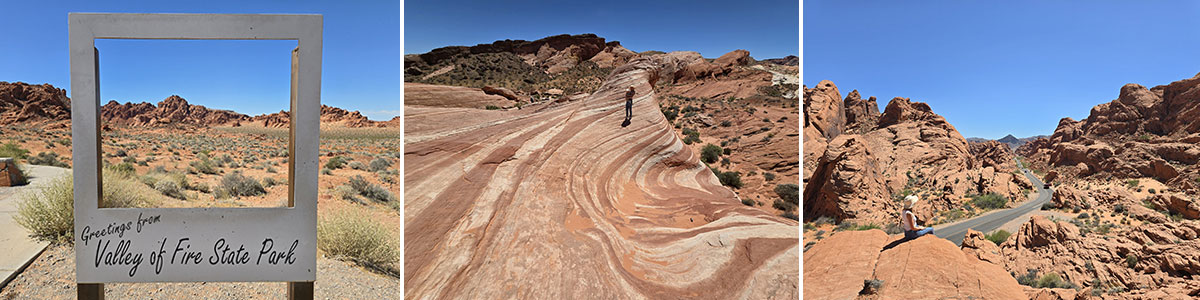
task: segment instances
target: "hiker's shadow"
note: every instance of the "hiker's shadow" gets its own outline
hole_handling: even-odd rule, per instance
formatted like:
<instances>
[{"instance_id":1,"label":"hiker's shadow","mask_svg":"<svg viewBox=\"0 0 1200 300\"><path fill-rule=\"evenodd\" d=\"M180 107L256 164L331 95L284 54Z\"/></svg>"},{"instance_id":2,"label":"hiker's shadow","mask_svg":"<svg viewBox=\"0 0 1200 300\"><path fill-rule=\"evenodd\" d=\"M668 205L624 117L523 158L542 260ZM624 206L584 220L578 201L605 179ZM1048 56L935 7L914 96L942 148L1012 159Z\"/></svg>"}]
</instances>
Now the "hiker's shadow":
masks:
<instances>
[{"instance_id":1,"label":"hiker's shadow","mask_svg":"<svg viewBox=\"0 0 1200 300\"><path fill-rule=\"evenodd\" d=\"M901 238L896 240L884 246L881 251L885 251L895 247L903 243L914 239L903 237Z\"/></svg>"},{"instance_id":2,"label":"hiker's shadow","mask_svg":"<svg viewBox=\"0 0 1200 300\"><path fill-rule=\"evenodd\" d=\"M626 127L631 124L631 123L630 119L626 119L622 122L621 126L624 127Z\"/></svg>"}]
</instances>

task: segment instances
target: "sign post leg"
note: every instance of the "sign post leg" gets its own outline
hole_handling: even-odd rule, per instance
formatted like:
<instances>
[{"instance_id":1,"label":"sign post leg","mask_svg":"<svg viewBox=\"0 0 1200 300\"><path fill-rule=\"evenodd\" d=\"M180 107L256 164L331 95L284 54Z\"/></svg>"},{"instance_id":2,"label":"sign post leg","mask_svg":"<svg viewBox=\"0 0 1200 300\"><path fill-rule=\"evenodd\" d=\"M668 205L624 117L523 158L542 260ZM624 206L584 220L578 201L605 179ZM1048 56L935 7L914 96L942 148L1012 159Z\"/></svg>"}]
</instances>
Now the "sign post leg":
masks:
<instances>
[{"instance_id":1,"label":"sign post leg","mask_svg":"<svg viewBox=\"0 0 1200 300\"><path fill-rule=\"evenodd\" d=\"M289 300L309 300L314 299L314 282L288 282L288 296L287 294Z\"/></svg>"},{"instance_id":2,"label":"sign post leg","mask_svg":"<svg viewBox=\"0 0 1200 300\"><path fill-rule=\"evenodd\" d=\"M101 300L105 299L104 294L104 285L95 283L77 283L77 298L81 300Z\"/></svg>"}]
</instances>

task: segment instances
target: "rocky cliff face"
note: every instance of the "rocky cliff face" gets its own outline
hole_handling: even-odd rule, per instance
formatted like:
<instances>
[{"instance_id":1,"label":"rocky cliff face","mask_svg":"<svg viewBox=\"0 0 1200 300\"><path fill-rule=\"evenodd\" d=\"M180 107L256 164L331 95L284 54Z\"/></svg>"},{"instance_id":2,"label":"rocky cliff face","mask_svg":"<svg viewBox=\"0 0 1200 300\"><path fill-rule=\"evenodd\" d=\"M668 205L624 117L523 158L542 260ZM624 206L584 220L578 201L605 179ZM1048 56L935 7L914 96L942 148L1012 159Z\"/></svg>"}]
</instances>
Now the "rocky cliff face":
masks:
<instances>
[{"instance_id":1,"label":"rocky cliff face","mask_svg":"<svg viewBox=\"0 0 1200 300\"><path fill-rule=\"evenodd\" d=\"M388 127L389 122L379 122L370 120L357 111L349 111L335 107L322 105L320 116L322 125L330 125L355 128L368 127ZM249 118L249 122L258 123L265 127L278 128L285 128L289 126L290 122L290 115L289 111L279 111L281 112L271 114L261 115Z\"/></svg>"},{"instance_id":2,"label":"rocky cliff face","mask_svg":"<svg viewBox=\"0 0 1200 300\"><path fill-rule=\"evenodd\" d=\"M896 200L903 194L910 193L921 195L923 200L914 210L922 220L929 220L939 212L963 207L965 195L996 193L1014 202L1025 199L1024 189L1031 187L1027 179L1013 173L1015 166L1011 164L1011 155L996 144L978 146L974 152L953 126L924 103L898 97L890 101L882 114L875 116L857 94L852 92L843 103L833 82L821 81L817 87L805 89L804 125L805 217L811 219L826 216L840 220L853 219L856 223L895 224L900 206ZM850 132L845 129L848 119L854 119Z\"/></svg>"},{"instance_id":3,"label":"rocky cliff face","mask_svg":"<svg viewBox=\"0 0 1200 300\"><path fill-rule=\"evenodd\" d=\"M11 83L0 81L0 125L5 125L23 122L36 122L70 120L70 101L64 89L57 88L49 84L33 85L21 82L15 82Z\"/></svg>"},{"instance_id":4,"label":"rocky cliff face","mask_svg":"<svg viewBox=\"0 0 1200 300\"><path fill-rule=\"evenodd\" d=\"M1195 77L1148 89L1138 84L1127 84L1120 89L1118 99L1095 106L1086 119L1076 121L1070 118L1063 118L1051 137L1032 141L1018 149L1018 153L1031 158L1035 164L1054 169L1067 178L1104 177L1128 178L1151 177L1167 183L1173 188L1195 191L1200 183L1200 169L1197 165L1200 156L1200 73Z\"/></svg>"},{"instance_id":5,"label":"rocky cliff face","mask_svg":"<svg viewBox=\"0 0 1200 300\"><path fill-rule=\"evenodd\" d=\"M200 105L191 105L184 99L176 95L172 95L155 105L143 102L135 104L129 102L122 104L112 100L100 108L102 122L106 124L125 126L151 126L173 124L180 124L206 126L223 125L248 120L249 116L226 110L212 110Z\"/></svg>"},{"instance_id":6,"label":"rocky cliff face","mask_svg":"<svg viewBox=\"0 0 1200 300\"><path fill-rule=\"evenodd\" d=\"M1050 273L1059 274L1062 278L1087 292L1091 289L1097 289L1118 299L1164 299L1175 297L1183 298L1200 296L1200 284L1192 277L1200 273L1200 241L1196 238L1200 230L1200 223L1189 221L1146 224L1120 231L1115 234L1088 233L1089 229L1084 229L1065 221L1053 221L1041 216L1035 216L997 248L989 242L979 243L990 247L988 252L999 253L1000 261L995 263L1016 274L1025 274L1031 271L1039 276Z\"/></svg>"}]
</instances>

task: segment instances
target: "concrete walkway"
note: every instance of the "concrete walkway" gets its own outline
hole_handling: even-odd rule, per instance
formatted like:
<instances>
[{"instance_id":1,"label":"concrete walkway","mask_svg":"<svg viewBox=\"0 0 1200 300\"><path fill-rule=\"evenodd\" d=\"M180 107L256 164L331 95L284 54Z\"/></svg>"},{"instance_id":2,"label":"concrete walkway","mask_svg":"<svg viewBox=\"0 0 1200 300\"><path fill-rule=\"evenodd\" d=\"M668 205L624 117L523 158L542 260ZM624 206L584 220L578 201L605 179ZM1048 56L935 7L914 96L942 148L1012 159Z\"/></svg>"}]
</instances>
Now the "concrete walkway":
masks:
<instances>
[{"instance_id":1,"label":"concrete walkway","mask_svg":"<svg viewBox=\"0 0 1200 300\"><path fill-rule=\"evenodd\" d=\"M22 194L32 192L38 187L63 174L69 174L69 169L48 166L24 165L25 171L30 183L24 186L12 187L0 187L0 254L0 282L0 289L4 288L15 276L44 250L49 243L34 240L29 237L29 232L14 220Z\"/></svg>"}]
</instances>

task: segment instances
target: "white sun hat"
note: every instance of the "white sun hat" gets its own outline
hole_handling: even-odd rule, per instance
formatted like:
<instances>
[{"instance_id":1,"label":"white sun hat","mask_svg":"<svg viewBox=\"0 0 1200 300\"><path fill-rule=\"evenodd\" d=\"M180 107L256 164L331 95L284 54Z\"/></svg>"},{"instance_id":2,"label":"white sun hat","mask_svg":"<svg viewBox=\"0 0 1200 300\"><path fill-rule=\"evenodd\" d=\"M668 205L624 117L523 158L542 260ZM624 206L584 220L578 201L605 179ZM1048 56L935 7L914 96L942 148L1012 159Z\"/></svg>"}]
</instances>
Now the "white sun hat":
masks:
<instances>
[{"instance_id":1,"label":"white sun hat","mask_svg":"<svg viewBox=\"0 0 1200 300\"><path fill-rule=\"evenodd\" d=\"M908 208L912 208L915 204L915 203L919 201L919 197L915 195L910 195L905 197L904 207Z\"/></svg>"}]
</instances>

